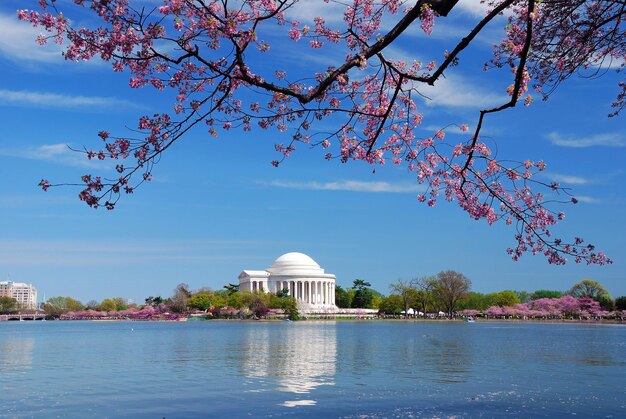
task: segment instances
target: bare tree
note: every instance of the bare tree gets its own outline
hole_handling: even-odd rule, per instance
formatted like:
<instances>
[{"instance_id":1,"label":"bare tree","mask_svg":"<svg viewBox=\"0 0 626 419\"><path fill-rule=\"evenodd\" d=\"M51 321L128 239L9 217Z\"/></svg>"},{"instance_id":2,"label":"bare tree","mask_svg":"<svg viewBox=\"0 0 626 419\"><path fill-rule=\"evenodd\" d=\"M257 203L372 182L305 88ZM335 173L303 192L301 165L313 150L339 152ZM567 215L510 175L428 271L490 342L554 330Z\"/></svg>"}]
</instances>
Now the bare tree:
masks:
<instances>
[{"instance_id":1,"label":"bare tree","mask_svg":"<svg viewBox=\"0 0 626 419\"><path fill-rule=\"evenodd\" d=\"M399 279L394 283L390 284L390 289L393 294L399 295L402 299L404 310L404 316L407 317L411 302L416 300L417 289L416 284L416 279L405 280L403 279Z\"/></svg>"},{"instance_id":2,"label":"bare tree","mask_svg":"<svg viewBox=\"0 0 626 419\"><path fill-rule=\"evenodd\" d=\"M434 289L434 295L442 304L445 308L448 316L452 317L459 302L463 298L471 291L471 281L461 273L450 270L447 271L443 271L437 274L436 286Z\"/></svg>"},{"instance_id":3,"label":"bare tree","mask_svg":"<svg viewBox=\"0 0 626 419\"><path fill-rule=\"evenodd\" d=\"M436 277L432 276L427 276L423 277L414 279L417 291L416 296L416 302L419 304L421 312L426 313L427 311L428 305L433 303L433 291L436 287L437 283Z\"/></svg>"}]
</instances>

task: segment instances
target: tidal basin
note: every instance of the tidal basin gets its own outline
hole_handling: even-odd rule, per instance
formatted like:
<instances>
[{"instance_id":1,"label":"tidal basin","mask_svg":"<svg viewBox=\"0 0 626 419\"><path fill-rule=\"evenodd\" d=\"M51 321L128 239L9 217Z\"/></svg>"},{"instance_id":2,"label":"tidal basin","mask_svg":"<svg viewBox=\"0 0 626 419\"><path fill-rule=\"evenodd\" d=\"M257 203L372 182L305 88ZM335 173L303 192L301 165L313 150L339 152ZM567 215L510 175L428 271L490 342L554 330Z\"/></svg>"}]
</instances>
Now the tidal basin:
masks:
<instances>
[{"instance_id":1,"label":"tidal basin","mask_svg":"<svg viewBox=\"0 0 626 419\"><path fill-rule=\"evenodd\" d=\"M358 321L266 322L210 321L198 322L4 322L0 324L0 418L93 417L161 418L230 417L337 417L348 418L431 417L626 417L626 326L591 324L423 321L411 322Z\"/></svg>"}]
</instances>

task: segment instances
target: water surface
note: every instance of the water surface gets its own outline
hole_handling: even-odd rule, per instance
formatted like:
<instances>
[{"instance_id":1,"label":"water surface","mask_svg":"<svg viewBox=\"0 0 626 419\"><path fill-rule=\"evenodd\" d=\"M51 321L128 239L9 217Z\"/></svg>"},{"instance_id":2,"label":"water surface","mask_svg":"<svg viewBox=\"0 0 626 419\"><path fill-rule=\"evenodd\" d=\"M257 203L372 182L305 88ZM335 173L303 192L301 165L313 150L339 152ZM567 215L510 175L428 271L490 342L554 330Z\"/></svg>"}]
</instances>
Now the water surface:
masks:
<instances>
[{"instance_id":1,"label":"water surface","mask_svg":"<svg viewBox=\"0 0 626 419\"><path fill-rule=\"evenodd\" d=\"M426 417L626 417L626 325L522 323L400 322L193 322L181 323L135 322L48 322L0 322L0 418L45 417L116 417L139 418L250 417L333 417L356 418Z\"/></svg>"}]
</instances>

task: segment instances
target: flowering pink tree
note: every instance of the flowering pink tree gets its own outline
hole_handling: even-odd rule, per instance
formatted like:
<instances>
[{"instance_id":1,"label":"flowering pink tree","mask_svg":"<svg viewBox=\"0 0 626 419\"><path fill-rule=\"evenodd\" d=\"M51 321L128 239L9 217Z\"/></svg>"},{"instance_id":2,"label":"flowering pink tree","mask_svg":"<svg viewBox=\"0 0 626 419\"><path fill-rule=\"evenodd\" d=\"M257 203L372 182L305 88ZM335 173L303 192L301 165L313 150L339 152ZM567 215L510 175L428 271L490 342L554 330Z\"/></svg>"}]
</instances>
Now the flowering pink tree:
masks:
<instances>
[{"instance_id":1,"label":"flowering pink tree","mask_svg":"<svg viewBox=\"0 0 626 419\"><path fill-rule=\"evenodd\" d=\"M116 176L110 179L89 175L82 176L80 199L92 207L114 208L121 194L129 194L152 177L153 167L167 149L196 125L205 125L211 135L236 129L246 132L256 129L278 131L285 140L274 145L279 157L271 163L276 167L300 145L326 148L325 159L360 160L375 166L389 163L404 166L428 190L417 198L431 207L440 199L454 201L473 218L493 223L501 220L516 227L515 244L507 250L515 261L525 252L545 255L550 263L563 264L568 256L578 262L611 263L605 255L577 238L568 243L552 236L550 228L565 215L549 208L540 187L554 196L566 193L557 183L545 184L533 176L547 167L543 161L504 162L497 159L480 135L488 115L516 106L520 102L531 104L530 85L545 98L570 75L608 60L624 60L626 49L624 31L625 2L610 0L487 0L490 10L448 51L441 51L441 62L391 60L389 49L407 29L418 25L427 35L432 33L438 20L452 12L459 0L353 0L345 2L342 23L331 24L321 15L309 25L288 17L298 5L296 0L165 0L153 9L140 8L130 0L74 0L75 6L91 11L100 20L100 27L74 27L68 17L72 12L69 2L57 5L55 0L39 0L40 10L18 10L18 18L48 31L37 38L38 43L66 42L65 59L76 61L98 58L110 62L115 72L128 72L132 89L149 86L159 90L172 90L176 95L172 112L143 116L133 136L115 136L104 130L98 134L104 143L102 149L84 150L88 159L118 159ZM510 21L486 68L510 67L510 84L503 87L511 98L498 106L478 111L475 129L459 144L447 144L444 130L431 131L421 128L423 118L415 98L421 96L420 87L435 84L460 63L461 54L489 24L506 11ZM280 68L266 69L275 50L261 35L270 26L283 32L285 40L304 48L341 50L344 56L335 65L312 70L307 76L292 75ZM625 105L626 85L621 82L613 107L615 116ZM469 129L463 121L453 121L462 132ZM43 179L40 185L45 190L54 185ZM563 203L576 198L556 199Z\"/></svg>"}]
</instances>

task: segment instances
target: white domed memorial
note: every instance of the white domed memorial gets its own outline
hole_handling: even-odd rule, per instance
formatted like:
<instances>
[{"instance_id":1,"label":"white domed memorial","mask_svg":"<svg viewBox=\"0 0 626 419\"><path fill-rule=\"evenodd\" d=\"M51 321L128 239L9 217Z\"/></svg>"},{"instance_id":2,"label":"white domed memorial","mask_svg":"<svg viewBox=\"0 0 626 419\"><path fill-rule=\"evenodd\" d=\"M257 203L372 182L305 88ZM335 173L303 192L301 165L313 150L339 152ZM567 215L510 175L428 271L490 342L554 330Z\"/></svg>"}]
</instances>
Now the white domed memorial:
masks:
<instances>
[{"instance_id":1,"label":"white domed memorial","mask_svg":"<svg viewBox=\"0 0 626 419\"><path fill-rule=\"evenodd\" d=\"M295 297L300 307L308 311L313 310L324 310L335 309L335 286L336 278L334 274L326 273L312 258L305 254L296 252L291 252L278 257L266 270L243 270L239 276L240 291L259 291L270 292L275 294L282 290L287 290L290 296Z\"/></svg>"}]
</instances>

